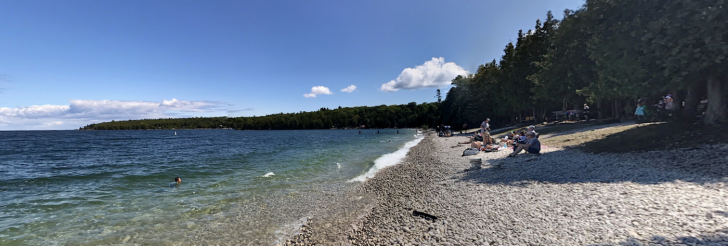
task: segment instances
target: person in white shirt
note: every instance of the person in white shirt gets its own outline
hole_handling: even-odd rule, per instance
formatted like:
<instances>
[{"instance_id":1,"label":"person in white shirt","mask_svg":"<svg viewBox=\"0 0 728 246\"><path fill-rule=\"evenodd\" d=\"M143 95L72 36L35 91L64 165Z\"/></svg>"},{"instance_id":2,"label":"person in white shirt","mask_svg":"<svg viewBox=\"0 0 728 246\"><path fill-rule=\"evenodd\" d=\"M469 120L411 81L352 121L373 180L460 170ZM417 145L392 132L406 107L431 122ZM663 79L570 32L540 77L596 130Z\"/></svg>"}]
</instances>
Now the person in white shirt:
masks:
<instances>
[{"instance_id":1,"label":"person in white shirt","mask_svg":"<svg viewBox=\"0 0 728 246\"><path fill-rule=\"evenodd\" d=\"M481 133L489 132L490 131L490 127L489 123L490 119L488 117L486 120L481 123Z\"/></svg>"}]
</instances>

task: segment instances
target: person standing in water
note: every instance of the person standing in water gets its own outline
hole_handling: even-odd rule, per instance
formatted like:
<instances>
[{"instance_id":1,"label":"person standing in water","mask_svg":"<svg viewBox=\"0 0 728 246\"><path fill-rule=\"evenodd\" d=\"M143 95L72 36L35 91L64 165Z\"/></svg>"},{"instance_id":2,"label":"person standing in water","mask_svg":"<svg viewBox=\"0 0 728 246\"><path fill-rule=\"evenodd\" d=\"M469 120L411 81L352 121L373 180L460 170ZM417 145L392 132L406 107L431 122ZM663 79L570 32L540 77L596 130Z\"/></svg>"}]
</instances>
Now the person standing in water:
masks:
<instances>
[{"instance_id":1,"label":"person standing in water","mask_svg":"<svg viewBox=\"0 0 728 246\"><path fill-rule=\"evenodd\" d=\"M169 187L175 187L180 185L181 183L181 178L179 177L175 177L174 180L174 182L169 184Z\"/></svg>"}]
</instances>

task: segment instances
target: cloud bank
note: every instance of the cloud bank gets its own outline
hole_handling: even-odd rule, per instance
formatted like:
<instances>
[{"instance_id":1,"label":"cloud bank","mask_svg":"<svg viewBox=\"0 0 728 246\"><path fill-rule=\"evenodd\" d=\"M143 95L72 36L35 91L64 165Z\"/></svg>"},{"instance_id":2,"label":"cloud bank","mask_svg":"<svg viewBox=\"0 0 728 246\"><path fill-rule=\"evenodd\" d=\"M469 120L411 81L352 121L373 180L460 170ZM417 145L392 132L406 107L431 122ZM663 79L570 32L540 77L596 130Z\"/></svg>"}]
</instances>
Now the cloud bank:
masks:
<instances>
[{"instance_id":1,"label":"cloud bank","mask_svg":"<svg viewBox=\"0 0 728 246\"><path fill-rule=\"evenodd\" d=\"M330 90L329 88L322 86L315 86L311 88L311 93L302 95L307 98L314 98L318 95L323 94L333 94Z\"/></svg>"},{"instance_id":2,"label":"cloud bank","mask_svg":"<svg viewBox=\"0 0 728 246\"><path fill-rule=\"evenodd\" d=\"M98 123L103 121L152 118L187 117L187 113L225 112L230 105L224 102L210 101L190 101L173 99L171 100L162 100L161 102L137 101L93 100L70 100L68 105L37 105L25 107L11 108L4 107L0 108L0 129L74 129L92 123Z\"/></svg>"},{"instance_id":3,"label":"cloud bank","mask_svg":"<svg viewBox=\"0 0 728 246\"><path fill-rule=\"evenodd\" d=\"M412 89L431 88L446 86L450 84L452 79L456 78L459 75L467 75L468 71L464 70L463 68L452 62L445 63L443 57L437 58L433 58L430 60L425 62L423 65L419 65L414 68L405 68L397 78L381 85L380 90L386 92L394 92L403 89L414 90Z\"/></svg>"},{"instance_id":4,"label":"cloud bank","mask_svg":"<svg viewBox=\"0 0 728 246\"><path fill-rule=\"evenodd\" d=\"M352 85L349 86L343 89L340 90L343 92L345 92L350 93L354 91L354 89L355 91L357 87L356 86L352 84Z\"/></svg>"}]
</instances>

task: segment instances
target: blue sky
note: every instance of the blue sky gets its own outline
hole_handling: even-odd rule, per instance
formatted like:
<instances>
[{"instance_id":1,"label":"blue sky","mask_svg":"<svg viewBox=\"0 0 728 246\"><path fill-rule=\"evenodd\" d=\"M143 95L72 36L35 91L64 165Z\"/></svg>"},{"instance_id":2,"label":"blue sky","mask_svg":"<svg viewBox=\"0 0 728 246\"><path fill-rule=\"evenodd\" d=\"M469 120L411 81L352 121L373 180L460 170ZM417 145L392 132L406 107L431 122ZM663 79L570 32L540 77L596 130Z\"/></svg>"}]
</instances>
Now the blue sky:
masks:
<instances>
[{"instance_id":1,"label":"blue sky","mask_svg":"<svg viewBox=\"0 0 728 246\"><path fill-rule=\"evenodd\" d=\"M530 29L551 10L560 19L564 9L575 9L584 4L582 0L525 1L181 1L5 1L0 4L0 105L0 130L41 129L74 129L94 122L143 118L204 116L247 116L286 112L310 111L325 107L366 106L434 101L436 87L446 91L448 82L457 75L475 71L479 65L500 57L507 42L514 41L519 29Z\"/></svg>"}]
</instances>

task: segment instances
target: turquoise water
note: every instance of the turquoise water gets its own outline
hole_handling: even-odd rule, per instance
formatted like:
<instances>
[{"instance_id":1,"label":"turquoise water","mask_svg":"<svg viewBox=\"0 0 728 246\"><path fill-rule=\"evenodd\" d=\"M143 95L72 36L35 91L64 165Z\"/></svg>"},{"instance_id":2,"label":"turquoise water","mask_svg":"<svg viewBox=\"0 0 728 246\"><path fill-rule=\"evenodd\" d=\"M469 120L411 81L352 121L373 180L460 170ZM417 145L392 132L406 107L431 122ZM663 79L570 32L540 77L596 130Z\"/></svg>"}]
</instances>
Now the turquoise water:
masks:
<instances>
[{"instance_id":1,"label":"turquoise water","mask_svg":"<svg viewBox=\"0 0 728 246\"><path fill-rule=\"evenodd\" d=\"M362 130L362 135L355 130L245 131L220 130L100 131L56 131L0 132L0 245L60 245L133 244L170 245L181 244L233 244L247 245L274 244L286 239L300 222L338 199L374 169L393 164L406 154L406 148L417 143L416 130L391 130ZM175 177L181 177L182 185L170 185Z\"/></svg>"}]
</instances>

